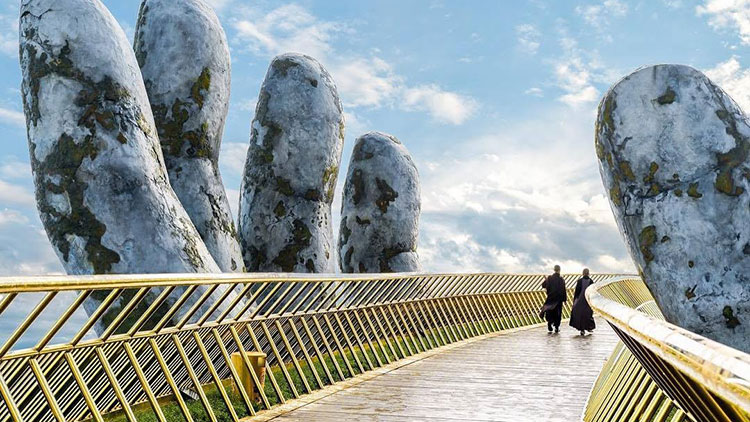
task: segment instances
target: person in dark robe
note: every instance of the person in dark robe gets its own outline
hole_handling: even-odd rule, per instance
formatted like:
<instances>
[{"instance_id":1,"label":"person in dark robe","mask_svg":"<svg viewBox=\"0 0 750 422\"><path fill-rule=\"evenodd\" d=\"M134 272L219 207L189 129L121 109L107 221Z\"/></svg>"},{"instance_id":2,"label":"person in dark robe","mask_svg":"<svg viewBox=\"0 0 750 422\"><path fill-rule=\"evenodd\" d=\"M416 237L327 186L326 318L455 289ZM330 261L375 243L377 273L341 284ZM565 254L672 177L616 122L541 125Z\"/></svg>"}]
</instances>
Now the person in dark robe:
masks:
<instances>
[{"instance_id":1,"label":"person in dark robe","mask_svg":"<svg viewBox=\"0 0 750 422\"><path fill-rule=\"evenodd\" d=\"M589 277L589 270L584 268L582 276L577 282L573 302L570 320L570 326L571 326L580 331L580 335L585 335L585 331L592 332L595 328L595 321L593 317L593 312L585 297L585 290L595 282Z\"/></svg>"},{"instance_id":2,"label":"person in dark robe","mask_svg":"<svg viewBox=\"0 0 750 422\"><path fill-rule=\"evenodd\" d=\"M558 333L562 317L563 303L567 302L567 293L564 280L560 275L560 265L555 265L553 274L546 277L541 287L546 290L546 299L539 316L547 321L547 326L550 333L553 331L553 326L556 333Z\"/></svg>"}]
</instances>

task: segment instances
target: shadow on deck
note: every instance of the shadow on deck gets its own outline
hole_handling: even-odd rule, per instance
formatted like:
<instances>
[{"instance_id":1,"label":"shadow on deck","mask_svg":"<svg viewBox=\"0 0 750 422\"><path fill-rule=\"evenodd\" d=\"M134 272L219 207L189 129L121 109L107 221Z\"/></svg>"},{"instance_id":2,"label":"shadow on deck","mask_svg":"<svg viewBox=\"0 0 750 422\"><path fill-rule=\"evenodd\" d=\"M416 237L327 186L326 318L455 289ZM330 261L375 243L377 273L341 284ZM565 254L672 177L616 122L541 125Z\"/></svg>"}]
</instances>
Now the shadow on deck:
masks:
<instances>
[{"instance_id":1,"label":"shadow on deck","mask_svg":"<svg viewBox=\"0 0 750 422\"><path fill-rule=\"evenodd\" d=\"M579 421L591 388L604 363L612 352L618 338L604 320L598 319L595 334L581 337L565 321L560 334L550 336L544 327L536 327L510 333L503 333L458 347L409 364L347 389L328 396L273 419L279 421L486 421Z\"/></svg>"}]
</instances>

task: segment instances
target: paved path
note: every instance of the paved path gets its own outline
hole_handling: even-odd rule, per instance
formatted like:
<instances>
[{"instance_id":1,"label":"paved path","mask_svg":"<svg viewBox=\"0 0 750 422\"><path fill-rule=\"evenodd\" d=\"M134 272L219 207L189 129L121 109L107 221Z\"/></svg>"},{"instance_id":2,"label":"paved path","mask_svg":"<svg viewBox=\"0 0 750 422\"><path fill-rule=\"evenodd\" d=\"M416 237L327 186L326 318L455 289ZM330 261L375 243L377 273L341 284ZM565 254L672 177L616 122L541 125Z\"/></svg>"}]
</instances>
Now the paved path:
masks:
<instances>
[{"instance_id":1,"label":"paved path","mask_svg":"<svg viewBox=\"0 0 750 422\"><path fill-rule=\"evenodd\" d=\"M611 353L617 341L616 335L603 320L597 320L598 328L593 335L581 337L567 324L559 335L549 335L544 327L531 329L481 340L405 366L363 383L329 396L274 419L274 422L315 421L357 422L362 421L540 421L578 421L591 388L602 366Z\"/></svg>"}]
</instances>

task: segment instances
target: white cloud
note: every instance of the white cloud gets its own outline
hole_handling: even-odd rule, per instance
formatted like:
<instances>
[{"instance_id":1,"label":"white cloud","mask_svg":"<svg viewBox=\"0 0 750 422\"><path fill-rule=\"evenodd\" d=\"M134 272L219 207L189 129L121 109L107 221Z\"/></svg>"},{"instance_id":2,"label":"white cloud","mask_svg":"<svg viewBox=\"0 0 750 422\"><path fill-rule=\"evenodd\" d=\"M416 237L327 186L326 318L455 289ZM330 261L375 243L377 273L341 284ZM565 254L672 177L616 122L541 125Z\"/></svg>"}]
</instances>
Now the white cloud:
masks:
<instances>
[{"instance_id":1,"label":"white cloud","mask_svg":"<svg viewBox=\"0 0 750 422\"><path fill-rule=\"evenodd\" d=\"M0 276L39 275L62 273L63 269L43 229L40 228L40 223L38 219L32 224L29 219L17 211L7 209L0 212ZM19 238L24 240L19 242Z\"/></svg>"},{"instance_id":2,"label":"white cloud","mask_svg":"<svg viewBox=\"0 0 750 422\"><path fill-rule=\"evenodd\" d=\"M227 6L228 6L234 1L232 0L207 0L207 1L216 11L217 12L221 12L225 10Z\"/></svg>"},{"instance_id":3,"label":"white cloud","mask_svg":"<svg viewBox=\"0 0 750 422\"><path fill-rule=\"evenodd\" d=\"M357 113L349 111L344 111L345 125L345 130L347 135L352 135L352 137L357 137L365 133L375 129L371 129L371 123L366 119L362 117Z\"/></svg>"},{"instance_id":4,"label":"white cloud","mask_svg":"<svg viewBox=\"0 0 750 422\"><path fill-rule=\"evenodd\" d=\"M238 33L233 43L257 55L270 56L288 52L295 52L311 55L325 65L335 81L345 108L370 107L399 107L405 110L427 112L438 122L457 125L466 122L478 107L478 103L470 97L446 90L434 84L412 86L402 77L398 75L391 65L377 55L380 51L374 50L368 55L355 55L336 51L333 45L334 38L343 34L353 34L353 29L342 23L320 20L302 7L294 4L279 7L268 12L248 7L237 9L242 17L233 20L231 25Z\"/></svg>"},{"instance_id":5,"label":"white cloud","mask_svg":"<svg viewBox=\"0 0 750 422\"><path fill-rule=\"evenodd\" d=\"M557 99L570 106L575 107L591 104L599 99L600 93L595 84L600 83L612 84L619 77L620 72L606 68L598 58L597 50L586 51L579 48L577 40L567 35L564 27L560 31L560 44L562 48L563 54L560 58L552 62L557 86L565 92Z\"/></svg>"},{"instance_id":6,"label":"white cloud","mask_svg":"<svg viewBox=\"0 0 750 422\"><path fill-rule=\"evenodd\" d=\"M746 112L750 112L750 69L747 68L743 69L736 56L724 62L719 63L713 68L706 70L706 75L715 83L724 89L740 106Z\"/></svg>"},{"instance_id":7,"label":"white cloud","mask_svg":"<svg viewBox=\"0 0 750 422\"><path fill-rule=\"evenodd\" d=\"M15 210L9 209L0 210L0 227L7 224L18 223L27 223L29 219L19 212Z\"/></svg>"},{"instance_id":8,"label":"white cloud","mask_svg":"<svg viewBox=\"0 0 750 422\"><path fill-rule=\"evenodd\" d=\"M248 47L253 51L276 55L288 52L295 52L307 54L317 58L326 57L332 50L330 40L335 33L349 31L346 26L338 23L319 20L302 7L294 4L289 4L277 8L265 14L251 8L241 8L250 16L246 19L234 20L232 24L237 33L237 37L242 41L249 43Z\"/></svg>"},{"instance_id":9,"label":"white cloud","mask_svg":"<svg viewBox=\"0 0 750 422\"><path fill-rule=\"evenodd\" d=\"M532 87L523 92L525 93L524 94L533 96L538 97L543 97L544 93L542 89L537 87Z\"/></svg>"},{"instance_id":10,"label":"white cloud","mask_svg":"<svg viewBox=\"0 0 750 422\"><path fill-rule=\"evenodd\" d=\"M599 4L584 6L576 6L576 13L583 17L584 21L590 25L599 28L606 26L609 22L610 17L623 17L627 15L628 9L627 5L617 0L605 0Z\"/></svg>"},{"instance_id":11,"label":"white cloud","mask_svg":"<svg viewBox=\"0 0 750 422\"><path fill-rule=\"evenodd\" d=\"M703 5L696 6L696 12L699 16L708 15L709 19L709 23L714 29L719 30L733 29L737 31L742 44L746 45L750 45L750 1L746 0L706 0Z\"/></svg>"},{"instance_id":12,"label":"white cloud","mask_svg":"<svg viewBox=\"0 0 750 422\"><path fill-rule=\"evenodd\" d=\"M22 162L11 156L6 158L3 163L0 164L0 177L7 179L26 179L31 177L32 173L30 165L28 162Z\"/></svg>"},{"instance_id":13,"label":"white cloud","mask_svg":"<svg viewBox=\"0 0 750 422\"><path fill-rule=\"evenodd\" d=\"M364 106L375 107L384 105L392 101L401 88L403 82L401 78L396 75L390 65L378 57L370 58L357 58L353 60L338 63L330 70L346 106L353 107Z\"/></svg>"},{"instance_id":14,"label":"white cloud","mask_svg":"<svg viewBox=\"0 0 750 422\"><path fill-rule=\"evenodd\" d=\"M559 87L567 92L558 99L571 106L577 106L581 104L589 103L597 100L599 93L592 83L592 76L589 69L580 57L574 56L566 59L555 66L555 72Z\"/></svg>"},{"instance_id":15,"label":"white cloud","mask_svg":"<svg viewBox=\"0 0 750 422\"><path fill-rule=\"evenodd\" d=\"M13 58L18 58L18 19L15 13L9 13L7 14L0 14L0 53L4 54Z\"/></svg>"},{"instance_id":16,"label":"white cloud","mask_svg":"<svg viewBox=\"0 0 750 422\"><path fill-rule=\"evenodd\" d=\"M566 94L560 97L559 100L567 104L572 106L576 106L580 104L590 103L596 101L599 97L599 91L594 87L590 85L587 85Z\"/></svg>"},{"instance_id":17,"label":"white cloud","mask_svg":"<svg viewBox=\"0 0 750 422\"><path fill-rule=\"evenodd\" d=\"M427 161L417 160L422 184L422 211L419 252L424 266L432 271L547 271L552 263L564 263L568 271L579 271L585 264L595 271L632 272L633 268L613 218L609 203L604 194L590 137L590 111L586 109L572 110L558 106L535 119L510 125L485 136L466 140L458 147L443 152Z\"/></svg>"},{"instance_id":18,"label":"white cloud","mask_svg":"<svg viewBox=\"0 0 750 422\"><path fill-rule=\"evenodd\" d=\"M476 102L472 98L451 92L444 91L435 85L424 85L406 89L403 96L404 104L407 109L414 108L418 110L427 110L433 118L441 122L457 125L463 124L476 110L478 106Z\"/></svg>"},{"instance_id":19,"label":"white cloud","mask_svg":"<svg viewBox=\"0 0 750 422\"><path fill-rule=\"evenodd\" d=\"M536 54L540 44L541 33L531 24L522 24L515 27L519 46L522 51L531 55Z\"/></svg>"},{"instance_id":20,"label":"white cloud","mask_svg":"<svg viewBox=\"0 0 750 422\"><path fill-rule=\"evenodd\" d=\"M33 193L23 187L6 182L0 178L0 206L6 206L10 204L20 205L30 207L35 207L35 198Z\"/></svg>"},{"instance_id":21,"label":"white cloud","mask_svg":"<svg viewBox=\"0 0 750 422\"><path fill-rule=\"evenodd\" d=\"M239 101L238 108L243 111L247 111L254 112L256 108L257 102L257 98L248 98Z\"/></svg>"},{"instance_id":22,"label":"white cloud","mask_svg":"<svg viewBox=\"0 0 750 422\"><path fill-rule=\"evenodd\" d=\"M575 10L578 15L581 16L586 23L596 30L600 38L606 42L611 42L612 38L608 31L613 18L620 18L626 16L628 12L628 8L626 4L618 0L607 0L593 5L581 6L577 6Z\"/></svg>"},{"instance_id":23,"label":"white cloud","mask_svg":"<svg viewBox=\"0 0 750 422\"><path fill-rule=\"evenodd\" d=\"M248 142L222 142L219 161L222 173L228 175L233 178L237 176L242 176L244 169L248 146Z\"/></svg>"},{"instance_id":24,"label":"white cloud","mask_svg":"<svg viewBox=\"0 0 750 422\"><path fill-rule=\"evenodd\" d=\"M25 114L19 111L6 108L0 107L0 122L20 127L25 127Z\"/></svg>"}]
</instances>

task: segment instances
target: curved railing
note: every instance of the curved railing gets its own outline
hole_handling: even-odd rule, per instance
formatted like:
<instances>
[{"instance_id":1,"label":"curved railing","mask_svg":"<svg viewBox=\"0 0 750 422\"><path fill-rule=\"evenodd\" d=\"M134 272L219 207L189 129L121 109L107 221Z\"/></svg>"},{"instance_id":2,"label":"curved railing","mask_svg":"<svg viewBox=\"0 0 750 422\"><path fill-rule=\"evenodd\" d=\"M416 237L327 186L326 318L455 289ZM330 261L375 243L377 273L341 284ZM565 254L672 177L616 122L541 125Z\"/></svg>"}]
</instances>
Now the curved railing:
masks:
<instances>
[{"instance_id":1,"label":"curved railing","mask_svg":"<svg viewBox=\"0 0 750 422\"><path fill-rule=\"evenodd\" d=\"M292 407L302 395L327 391L414 356L500 331L539 324L538 313L545 296L541 289L542 275L467 274L396 274L358 275L240 274L202 275L194 274L9 278L0 281L0 421L24 421L194 421L239 420L261 413L268 415ZM565 276L570 289L577 276ZM596 275L594 280L603 281L614 276ZM564 317L571 311L566 303Z\"/></svg>"},{"instance_id":2,"label":"curved railing","mask_svg":"<svg viewBox=\"0 0 750 422\"><path fill-rule=\"evenodd\" d=\"M683 420L704 421L750 421L750 355L713 341L664 321L642 279L631 277L620 277L594 285L586 291L586 297L594 311L609 322L622 341L605 366L593 389L582 418L586 421L679 421Z\"/></svg>"}]
</instances>

